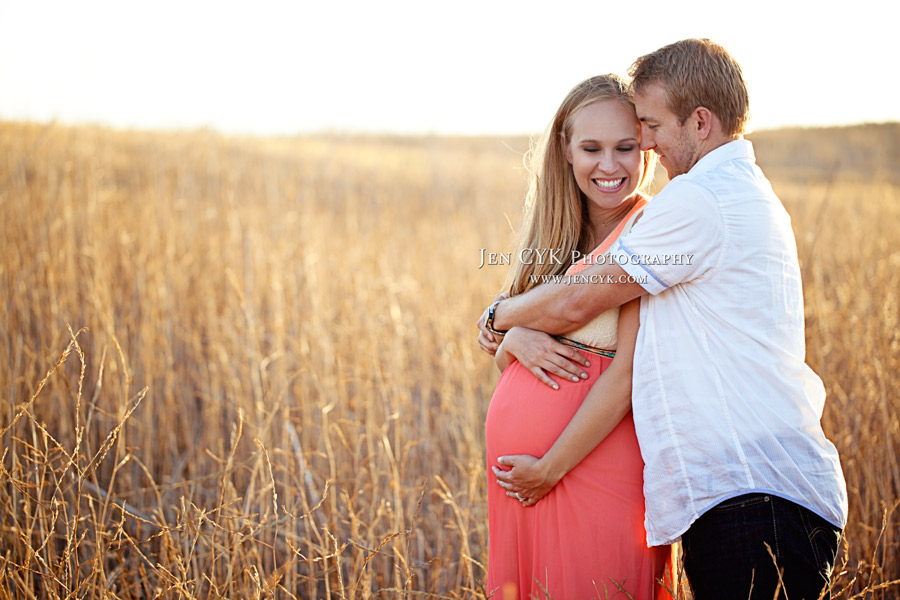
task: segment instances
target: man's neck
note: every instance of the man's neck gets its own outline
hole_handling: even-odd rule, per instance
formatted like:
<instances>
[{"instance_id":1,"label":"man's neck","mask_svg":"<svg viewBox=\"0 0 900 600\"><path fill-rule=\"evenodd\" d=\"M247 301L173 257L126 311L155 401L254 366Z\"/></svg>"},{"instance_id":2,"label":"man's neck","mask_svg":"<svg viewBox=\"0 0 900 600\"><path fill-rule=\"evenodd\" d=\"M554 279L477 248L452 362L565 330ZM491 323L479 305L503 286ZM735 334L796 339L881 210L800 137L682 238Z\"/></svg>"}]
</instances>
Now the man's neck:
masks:
<instances>
[{"instance_id":1,"label":"man's neck","mask_svg":"<svg viewBox=\"0 0 900 600\"><path fill-rule=\"evenodd\" d=\"M721 136L711 137L703 141L698 147L699 152L698 152L697 157L692 166L701 160L705 156L711 152L724 145L737 140L742 139L742 135L728 136L723 135Z\"/></svg>"}]
</instances>

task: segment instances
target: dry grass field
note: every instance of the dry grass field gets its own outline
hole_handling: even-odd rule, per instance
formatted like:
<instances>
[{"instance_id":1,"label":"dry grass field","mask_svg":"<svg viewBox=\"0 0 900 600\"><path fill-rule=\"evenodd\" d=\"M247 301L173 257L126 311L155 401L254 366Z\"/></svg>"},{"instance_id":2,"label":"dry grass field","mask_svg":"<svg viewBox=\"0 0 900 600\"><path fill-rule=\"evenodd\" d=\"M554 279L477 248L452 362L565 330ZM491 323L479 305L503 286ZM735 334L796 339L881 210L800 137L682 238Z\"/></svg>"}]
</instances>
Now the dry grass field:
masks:
<instances>
[{"instance_id":1,"label":"dry grass field","mask_svg":"<svg viewBox=\"0 0 900 600\"><path fill-rule=\"evenodd\" d=\"M478 268L481 248L508 252L526 184L520 160L528 140L337 136L263 140L224 137L211 132L155 134L0 122L0 437L0 598L483 598L487 552L483 420L497 375L490 359L476 348L474 321L504 280L503 267ZM830 391L822 424L842 455L852 510L832 590L836 598L891 598L900 594L900 295L900 125L764 132L754 137L760 160L793 218L805 281L808 360Z\"/></svg>"}]
</instances>

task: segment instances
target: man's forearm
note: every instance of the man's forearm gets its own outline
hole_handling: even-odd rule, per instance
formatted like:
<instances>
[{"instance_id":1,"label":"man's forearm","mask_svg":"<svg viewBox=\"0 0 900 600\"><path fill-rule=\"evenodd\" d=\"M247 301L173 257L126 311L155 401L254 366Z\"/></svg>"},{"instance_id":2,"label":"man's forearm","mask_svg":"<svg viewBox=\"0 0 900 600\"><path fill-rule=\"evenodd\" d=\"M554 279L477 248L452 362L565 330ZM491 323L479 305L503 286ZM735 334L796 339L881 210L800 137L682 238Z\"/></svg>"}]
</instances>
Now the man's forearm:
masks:
<instances>
[{"instance_id":1,"label":"man's forearm","mask_svg":"<svg viewBox=\"0 0 900 600\"><path fill-rule=\"evenodd\" d=\"M522 326L552 334L558 334L578 329L579 316L570 311L571 297L575 291L572 285L554 283L542 285L524 294L518 295L503 301L496 309L493 326L498 330L505 331L515 326Z\"/></svg>"},{"instance_id":2,"label":"man's forearm","mask_svg":"<svg viewBox=\"0 0 900 600\"><path fill-rule=\"evenodd\" d=\"M507 330L515 326L522 326L556 335L576 330L601 313L642 295L645 291L638 283L628 282L627 273L617 265L595 265L570 278L564 277L562 282L540 285L527 292L502 301L495 311L493 325L495 330Z\"/></svg>"}]
</instances>

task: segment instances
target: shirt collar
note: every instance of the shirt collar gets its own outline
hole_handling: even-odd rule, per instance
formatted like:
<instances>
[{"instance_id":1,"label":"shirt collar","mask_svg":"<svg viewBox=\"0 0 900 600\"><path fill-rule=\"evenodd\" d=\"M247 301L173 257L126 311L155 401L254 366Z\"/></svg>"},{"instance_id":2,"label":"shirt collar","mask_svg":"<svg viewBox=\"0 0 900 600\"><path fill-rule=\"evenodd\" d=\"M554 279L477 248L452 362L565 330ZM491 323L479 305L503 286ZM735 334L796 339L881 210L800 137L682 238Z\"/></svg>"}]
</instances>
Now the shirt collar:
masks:
<instances>
[{"instance_id":1,"label":"shirt collar","mask_svg":"<svg viewBox=\"0 0 900 600\"><path fill-rule=\"evenodd\" d=\"M688 175L695 176L704 173L725 162L736 159L748 159L755 162L755 155L751 141L741 138L722 145L706 154L689 170Z\"/></svg>"}]
</instances>

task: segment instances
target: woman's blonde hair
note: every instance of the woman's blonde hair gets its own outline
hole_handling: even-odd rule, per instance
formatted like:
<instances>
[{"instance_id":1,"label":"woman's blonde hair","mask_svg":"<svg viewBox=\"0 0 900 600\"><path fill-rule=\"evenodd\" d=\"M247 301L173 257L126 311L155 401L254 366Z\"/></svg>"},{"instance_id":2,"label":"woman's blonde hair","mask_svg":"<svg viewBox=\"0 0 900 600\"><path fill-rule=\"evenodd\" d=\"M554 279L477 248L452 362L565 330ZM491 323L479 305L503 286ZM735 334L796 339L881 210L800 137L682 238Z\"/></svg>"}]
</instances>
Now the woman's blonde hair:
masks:
<instances>
[{"instance_id":1,"label":"woman's blonde hair","mask_svg":"<svg viewBox=\"0 0 900 600\"><path fill-rule=\"evenodd\" d=\"M591 77L575 86L567 95L544 134L525 156L525 165L532 176L524 207L524 219L508 280L510 294L521 294L539 284L543 276L563 275L568 268L574 251L586 253L593 249L586 246L593 242L586 204L566 155L566 144L571 138L575 116L584 107L603 100L618 100L634 112L634 104L629 87L623 79L614 74ZM649 183L655 163L650 152L643 152L643 169L638 189ZM548 252L543 261L538 259L537 249ZM549 260L549 251L554 251L554 256L563 260Z\"/></svg>"}]
</instances>

